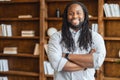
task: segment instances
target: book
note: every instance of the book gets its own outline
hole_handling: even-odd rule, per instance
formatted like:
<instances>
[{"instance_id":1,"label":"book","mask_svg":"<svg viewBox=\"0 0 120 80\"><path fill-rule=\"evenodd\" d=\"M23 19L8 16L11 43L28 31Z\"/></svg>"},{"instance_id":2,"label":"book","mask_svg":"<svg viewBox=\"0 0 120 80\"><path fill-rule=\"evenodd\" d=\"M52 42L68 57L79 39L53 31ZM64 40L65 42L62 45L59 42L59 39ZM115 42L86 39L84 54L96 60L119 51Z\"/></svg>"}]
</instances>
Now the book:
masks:
<instances>
[{"instance_id":1,"label":"book","mask_svg":"<svg viewBox=\"0 0 120 80\"><path fill-rule=\"evenodd\" d=\"M35 55L39 55L40 54L40 50L39 43L36 43L35 46L33 55L34 54Z\"/></svg>"},{"instance_id":2,"label":"book","mask_svg":"<svg viewBox=\"0 0 120 80\"><path fill-rule=\"evenodd\" d=\"M50 62L46 61L44 61L44 73L46 74L53 75L54 74L54 70L51 65Z\"/></svg>"},{"instance_id":3,"label":"book","mask_svg":"<svg viewBox=\"0 0 120 80\"><path fill-rule=\"evenodd\" d=\"M0 27L0 36L12 36L12 29L11 25L3 24L1 24Z\"/></svg>"},{"instance_id":4,"label":"book","mask_svg":"<svg viewBox=\"0 0 120 80\"><path fill-rule=\"evenodd\" d=\"M8 77L6 76L1 78L3 79L1 80L8 80Z\"/></svg>"},{"instance_id":5,"label":"book","mask_svg":"<svg viewBox=\"0 0 120 80\"><path fill-rule=\"evenodd\" d=\"M27 37L31 37L35 36L35 31L31 30L22 30L21 32L21 36L25 37L29 36Z\"/></svg>"},{"instance_id":6,"label":"book","mask_svg":"<svg viewBox=\"0 0 120 80\"><path fill-rule=\"evenodd\" d=\"M0 24L0 36L3 36L2 31L2 26Z\"/></svg>"},{"instance_id":7,"label":"book","mask_svg":"<svg viewBox=\"0 0 120 80\"><path fill-rule=\"evenodd\" d=\"M120 59L120 49L118 55L119 57Z\"/></svg>"},{"instance_id":8,"label":"book","mask_svg":"<svg viewBox=\"0 0 120 80\"><path fill-rule=\"evenodd\" d=\"M2 28L2 32L3 36L7 36L6 25L5 24L1 24Z\"/></svg>"},{"instance_id":9,"label":"book","mask_svg":"<svg viewBox=\"0 0 120 80\"><path fill-rule=\"evenodd\" d=\"M0 59L0 71L4 70L3 69L2 63L2 59Z\"/></svg>"},{"instance_id":10,"label":"book","mask_svg":"<svg viewBox=\"0 0 120 80\"><path fill-rule=\"evenodd\" d=\"M0 59L0 71L8 71L9 69L8 64L8 60L6 59Z\"/></svg>"},{"instance_id":11,"label":"book","mask_svg":"<svg viewBox=\"0 0 120 80\"><path fill-rule=\"evenodd\" d=\"M19 15L18 18L32 18L32 15Z\"/></svg>"},{"instance_id":12,"label":"book","mask_svg":"<svg viewBox=\"0 0 120 80\"><path fill-rule=\"evenodd\" d=\"M7 36L12 36L12 30L11 25L6 25L6 28Z\"/></svg>"},{"instance_id":13,"label":"book","mask_svg":"<svg viewBox=\"0 0 120 80\"><path fill-rule=\"evenodd\" d=\"M44 48L46 53L48 53L48 44L44 44Z\"/></svg>"},{"instance_id":14,"label":"book","mask_svg":"<svg viewBox=\"0 0 120 80\"><path fill-rule=\"evenodd\" d=\"M97 23L93 23L92 26L92 30L96 32L98 32L98 24Z\"/></svg>"},{"instance_id":15,"label":"book","mask_svg":"<svg viewBox=\"0 0 120 80\"><path fill-rule=\"evenodd\" d=\"M110 8L108 3L105 3L103 6L103 7L105 14L106 17L111 17L111 13Z\"/></svg>"},{"instance_id":16,"label":"book","mask_svg":"<svg viewBox=\"0 0 120 80\"><path fill-rule=\"evenodd\" d=\"M44 61L44 73L47 74L47 61Z\"/></svg>"},{"instance_id":17,"label":"book","mask_svg":"<svg viewBox=\"0 0 120 80\"><path fill-rule=\"evenodd\" d=\"M17 54L17 47L5 47L3 51L4 54Z\"/></svg>"},{"instance_id":18,"label":"book","mask_svg":"<svg viewBox=\"0 0 120 80\"><path fill-rule=\"evenodd\" d=\"M8 77L6 76L2 77L4 76L0 76L0 80L8 80Z\"/></svg>"}]
</instances>

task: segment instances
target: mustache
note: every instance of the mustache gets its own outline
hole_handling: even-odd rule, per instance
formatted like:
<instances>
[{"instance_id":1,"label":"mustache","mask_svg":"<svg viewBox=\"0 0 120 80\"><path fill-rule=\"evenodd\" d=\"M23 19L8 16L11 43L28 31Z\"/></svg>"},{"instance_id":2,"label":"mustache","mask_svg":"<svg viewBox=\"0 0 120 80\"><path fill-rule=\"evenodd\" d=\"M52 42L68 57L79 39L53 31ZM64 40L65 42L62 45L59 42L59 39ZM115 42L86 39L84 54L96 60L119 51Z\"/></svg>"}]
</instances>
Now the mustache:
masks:
<instances>
[{"instance_id":1,"label":"mustache","mask_svg":"<svg viewBox=\"0 0 120 80\"><path fill-rule=\"evenodd\" d=\"M71 19L71 21L73 20L77 20L76 19L80 21L82 20L77 18L76 18L72 18L74 19Z\"/></svg>"},{"instance_id":2,"label":"mustache","mask_svg":"<svg viewBox=\"0 0 120 80\"><path fill-rule=\"evenodd\" d=\"M72 23L68 22L68 26L75 30L77 29L81 29L83 25L83 22L81 22L77 25L73 25Z\"/></svg>"}]
</instances>

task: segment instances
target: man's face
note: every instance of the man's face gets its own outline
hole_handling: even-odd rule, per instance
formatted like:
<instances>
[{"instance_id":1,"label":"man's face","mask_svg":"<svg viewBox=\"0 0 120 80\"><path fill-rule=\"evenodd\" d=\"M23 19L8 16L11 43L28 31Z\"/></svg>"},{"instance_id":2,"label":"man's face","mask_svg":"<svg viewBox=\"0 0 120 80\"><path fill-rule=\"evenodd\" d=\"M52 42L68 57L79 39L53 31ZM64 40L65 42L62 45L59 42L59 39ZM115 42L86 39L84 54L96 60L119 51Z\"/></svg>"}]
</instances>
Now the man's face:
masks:
<instances>
[{"instance_id":1,"label":"man's face","mask_svg":"<svg viewBox=\"0 0 120 80\"><path fill-rule=\"evenodd\" d=\"M70 23L70 27L75 28L73 29L80 28L84 20L84 14L83 10L81 6L77 4L72 4L68 9L68 14L67 14L69 25Z\"/></svg>"}]
</instances>

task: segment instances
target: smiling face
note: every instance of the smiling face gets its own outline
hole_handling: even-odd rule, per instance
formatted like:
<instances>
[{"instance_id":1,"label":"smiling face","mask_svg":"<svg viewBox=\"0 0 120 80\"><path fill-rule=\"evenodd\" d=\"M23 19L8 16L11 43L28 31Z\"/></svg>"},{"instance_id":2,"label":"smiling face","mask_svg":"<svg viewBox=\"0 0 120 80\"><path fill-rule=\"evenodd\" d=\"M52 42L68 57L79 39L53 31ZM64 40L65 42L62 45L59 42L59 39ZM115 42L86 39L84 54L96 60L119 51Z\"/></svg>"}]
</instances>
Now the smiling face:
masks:
<instances>
[{"instance_id":1,"label":"smiling face","mask_svg":"<svg viewBox=\"0 0 120 80\"><path fill-rule=\"evenodd\" d=\"M68 8L68 11L67 15L68 21L70 25L70 27L74 29L78 29L81 28L82 25L84 20L84 14L83 10L81 6L77 4L73 4Z\"/></svg>"}]
</instances>

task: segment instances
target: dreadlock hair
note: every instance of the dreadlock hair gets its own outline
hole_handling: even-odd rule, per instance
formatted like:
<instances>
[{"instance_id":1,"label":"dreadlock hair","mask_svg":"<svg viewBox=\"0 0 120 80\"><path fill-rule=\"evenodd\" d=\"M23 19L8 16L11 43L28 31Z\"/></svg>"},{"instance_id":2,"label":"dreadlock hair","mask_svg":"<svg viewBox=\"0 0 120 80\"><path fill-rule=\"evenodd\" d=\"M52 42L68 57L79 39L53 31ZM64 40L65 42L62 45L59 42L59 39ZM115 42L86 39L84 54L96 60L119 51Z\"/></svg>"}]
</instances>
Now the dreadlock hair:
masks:
<instances>
[{"instance_id":1,"label":"dreadlock hair","mask_svg":"<svg viewBox=\"0 0 120 80\"><path fill-rule=\"evenodd\" d=\"M81 28L80 35L78 41L80 50L81 49L89 50L88 49L88 47L91 46L92 42L92 35L89 29L89 21L87 8L81 3L76 1L72 1L74 2L69 3L66 7L63 14L63 18L62 31L62 38L61 43L62 41L65 45L65 46L68 50L69 51L74 51L75 49L75 45L74 41L72 37L72 35L69 29L70 25L69 27L69 23L67 19L69 18L67 18L68 8L73 4L77 4L81 6L83 10L85 18L84 17L84 21Z\"/></svg>"}]
</instances>

